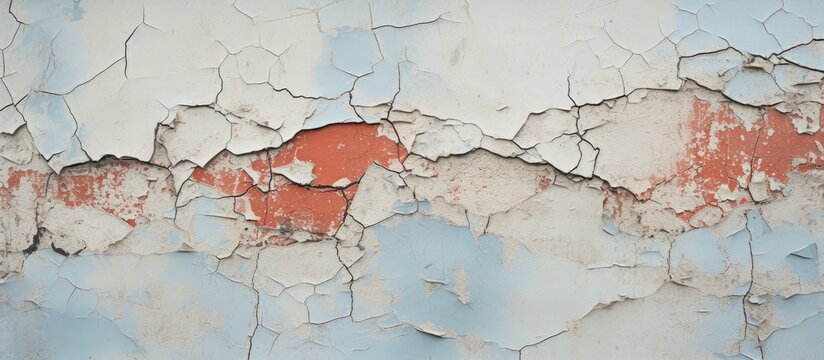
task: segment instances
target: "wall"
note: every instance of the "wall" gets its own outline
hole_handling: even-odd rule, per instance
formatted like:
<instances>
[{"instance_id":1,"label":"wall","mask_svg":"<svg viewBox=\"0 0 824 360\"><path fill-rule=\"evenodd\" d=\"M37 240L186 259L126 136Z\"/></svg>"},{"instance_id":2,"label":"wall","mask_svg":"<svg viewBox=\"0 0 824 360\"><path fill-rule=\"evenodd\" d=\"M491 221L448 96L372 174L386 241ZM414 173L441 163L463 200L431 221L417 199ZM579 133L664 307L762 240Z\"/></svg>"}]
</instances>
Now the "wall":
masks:
<instances>
[{"instance_id":1,"label":"wall","mask_svg":"<svg viewBox=\"0 0 824 360\"><path fill-rule=\"evenodd\" d=\"M325 0L237 1L5 0L0 7L0 43L3 56L0 100L0 314L0 359L273 359L277 358L592 359L812 359L824 352L824 136L824 3L812 0L653 0L453 1Z\"/></svg>"}]
</instances>

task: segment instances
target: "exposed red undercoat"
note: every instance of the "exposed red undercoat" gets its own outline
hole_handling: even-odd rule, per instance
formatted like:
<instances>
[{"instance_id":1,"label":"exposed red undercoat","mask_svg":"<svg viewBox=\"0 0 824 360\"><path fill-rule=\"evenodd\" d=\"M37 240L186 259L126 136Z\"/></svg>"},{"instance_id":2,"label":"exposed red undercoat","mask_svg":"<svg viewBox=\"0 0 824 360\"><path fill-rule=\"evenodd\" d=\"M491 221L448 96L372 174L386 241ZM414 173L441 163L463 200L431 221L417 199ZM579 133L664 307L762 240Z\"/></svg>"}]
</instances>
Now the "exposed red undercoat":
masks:
<instances>
[{"instance_id":1,"label":"exposed red undercoat","mask_svg":"<svg viewBox=\"0 0 824 360\"><path fill-rule=\"evenodd\" d=\"M444 195L444 197L448 202L453 203L460 203L461 197L463 193L461 186L456 184L449 188ZM449 180L454 184L456 182L454 177ZM473 189L473 192L476 192L481 189Z\"/></svg>"},{"instance_id":2,"label":"exposed red undercoat","mask_svg":"<svg viewBox=\"0 0 824 360\"><path fill-rule=\"evenodd\" d=\"M217 190L227 196L238 196L235 202L235 210L254 220L261 231L260 238L272 245L286 245L295 241L288 236L291 231L304 231L315 234L333 235L342 223L348 201L353 200L358 188L357 183L372 163L389 166L395 161L402 162L408 156L405 148L386 136L379 135L380 125L360 124L335 124L320 129L304 131L278 149L240 156L225 152L219 155L203 168L195 169L191 178L194 182ZM279 176L271 177L271 168L286 166L295 161L313 163L312 173L316 177L309 187L294 184ZM343 191L317 187L347 186ZM271 183L272 191L267 191Z\"/></svg>"},{"instance_id":3,"label":"exposed red undercoat","mask_svg":"<svg viewBox=\"0 0 824 360\"><path fill-rule=\"evenodd\" d=\"M388 167L392 161L403 161L407 154L405 148L389 138L378 134L380 125L357 123L355 124L338 124L299 133L295 138L273 153L271 165L273 168L287 165L295 161L309 162L314 165L312 172L316 178L311 182L311 186L344 186L357 181L364 175L367 169L373 162Z\"/></svg>"},{"instance_id":4,"label":"exposed red undercoat","mask_svg":"<svg viewBox=\"0 0 824 360\"><path fill-rule=\"evenodd\" d=\"M675 212L679 219L690 223L694 215L709 207L715 207L725 215L730 209L753 202L747 191L753 181L764 179L771 190L787 184L791 172L803 172L824 166L824 132L819 131L813 134L799 134L792 123L793 115L784 114L773 108L767 109L764 115L747 121L739 119L728 104L716 104L694 98L690 116L684 124L682 135L689 140L683 157L677 164L677 171L672 174L662 174L650 179L653 187L644 193L631 195L608 191L605 204L616 218L622 211L630 211L623 205L650 199L654 196L667 209ZM691 209L674 210L677 201L688 201L697 198L704 203ZM730 198L718 198L722 192ZM817 120L824 122L824 116Z\"/></svg>"},{"instance_id":5,"label":"exposed red undercoat","mask_svg":"<svg viewBox=\"0 0 824 360\"><path fill-rule=\"evenodd\" d=\"M604 190L605 196L602 204L605 211L612 219L617 219L623 214L626 209L626 204L631 204L636 201L637 201L634 195L625 189L609 187L605 182L602 186L602 190Z\"/></svg>"},{"instance_id":6,"label":"exposed red undercoat","mask_svg":"<svg viewBox=\"0 0 824 360\"><path fill-rule=\"evenodd\" d=\"M359 184L354 184L344 189L344 194L347 200L351 202L352 201L353 201L358 189L359 189Z\"/></svg>"},{"instance_id":7,"label":"exposed red undercoat","mask_svg":"<svg viewBox=\"0 0 824 360\"><path fill-rule=\"evenodd\" d=\"M133 227L137 225L139 219L145 215L144 205L148 197L158 193L164 193L168 198L172 196L171 184L167 181L148 181L151 176L149 166L136 161L118 160L91 167L87 166L67 169L57 177L55 199L70 207L88 206L105 211L124 220ZM138 195L133 194L136 189L126 188L136 186L141 190Z\"/></svg>"},{"instance_id":8,"label":"exposed red undercoat","mask_svg":"<svg viewBox=\"0 0 824 360\"><path fill-rule=\"evenodd\" d=\"M770 108L763 117L756 119L749 125L740 122L729 106L723 103L714 111L711 103L694 98L688 130L690 140L685 157L678 164L680 171L677 181L678 186L685 191L695 191L707 205L718 206L719 202L715 195L725 186L731 191L748 187L753 174L763 173L770 184L786 184L792 171L800 171L824 164L824 154L820 148L824 143L824 133L818 132L812 135L796 133L791 116ZM740 198L730 201L725 205L734 206L750 202L745 194L740 194ZM700 210L703 206L678 215L683 219L687 220L695 213Z\"/></svg>"},{"instance_id":9,"label":"exposed red undercoat","mask_svg":"<svg viewBox=\"0 0 824 360\"><path fill-rule=\"evenodd\" d=\"M678 187L685 188L694 187L707 204L715 206L717 202L715 195L718 190L725 186L733 191L748 183L750 174L750 164L760 126L755 125L748 129L740 123L729 106L723 103L717 111L711 111L711 103L694 98L690 120L688 124L690 140L686 153L686 158L679 162L678 167L684 174L678 178ZM683 171L683 169L694 169L695 171Z\"/></svg>"},{"instance_id":10,"label":"exposed red undercoat","mask_svg":"<svg viewBox=\"0 0 824 360\"><path fill-rule=\"evenodd\" d=\"M279 183L270 191L264 192L254 187L236 200L235 210L240 213L253 213L257 218L256 223L259 227L269 229L276 229L283 233L288 233L295 230L300 230L316 234L333 235L342 222L347 205L347 201L342 191L338 190L310 188L288 183Z\"/></svg>"},{"instance_id":11,"label":"exposed red undercoat","mask_svg":"<svg viewBox=\"0 0 824 360\"><path fill-rule=\"evenodd\" d=\"M208 186L218 191L226 196L237 196L243 193L256 183L267 185L269 177L269 171L267 163L267 156L265 150L252 155L248 158L242 158L234 155L227 151L224 151L209 162L205 168L197 167L192 174L191 178L195 183ZM257 181L244 170L243 170L245 164L257 174Z\"/></svg>"},{"instance_id":12,"label":"exposed red undercoat","mask_svg":"<svg viewBox=\"0 0 824 360\"><path fill-rule=\"evenodd\" d=\"M244 172L231 169L222 169L218 171L207 171L201 168L196 168L192 174L192 180L197 183L209 185L215 188L225 195L236 196L241 194L253 185L253 181L251 177Z\"/></svg>"},{"instance_id":13,"label":"exposed red undercoat","mask_svg":"<svg viewBox=\"0 0 824 360\"><path fill-rule=\"evenodd\" d=\"M789 173L793 171L801 171L824 165L824 132L819 131L814 134L798 134L792 123L792 117L770 108L763 119L766 124L765 130L762 131L755 147L755 156L753 164L754 170L765 173L767 178L785 184L789 179ZM822 106L822 114L824 114L824 106Z\"/></svg>"},{"instance_id":14,"label":"exposed red undercoat","mask_svg":"<svg viewBox=\"0 0 824 360\"><path fill-rule=\"evenodd\" d=\"M638 200L646 201L650 199L658 186L670 180L671 180L672 176L667 176L657 175L651 177L649 181L651 185L647 190L637 195Z\"/></svg>"},{"instance_id":15,"label":"exposed red undercoat","mask_svg":"<svg viewBox=\"0 0 824 360\"><path fill-rule=\"evenodd\" d=\"M11 199L15 194L24 189L31 192L37 197L41 197L45 195L45 191L48 174L30 169L22 170L11 167L7 168L8 177L5 184L0 184L0 206L6 206L11 203Z\"/></svg>"},{"instance_id":16,"label":"exposed red undercoat","mask_svg":"<svg viewBox=\"0 0 824 360\"><path fill-rule=\"evenodd\" d=\"M552 183L551 174L548 170L544 170L539 176L538 189L541 191L545 190L550 187L551 183Z\"/></svg>"}]
</instances>

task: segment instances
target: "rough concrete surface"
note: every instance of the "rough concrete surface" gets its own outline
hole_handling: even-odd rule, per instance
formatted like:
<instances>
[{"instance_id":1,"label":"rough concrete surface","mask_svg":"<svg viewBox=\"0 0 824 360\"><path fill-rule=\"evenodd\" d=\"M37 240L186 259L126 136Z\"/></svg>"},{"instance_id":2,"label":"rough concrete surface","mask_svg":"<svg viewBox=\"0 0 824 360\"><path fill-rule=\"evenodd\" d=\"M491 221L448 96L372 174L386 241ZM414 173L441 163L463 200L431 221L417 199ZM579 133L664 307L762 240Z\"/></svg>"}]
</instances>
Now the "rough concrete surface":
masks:
<instances>
[{"instance_id":1,"label":"rough concrete surface","mask_svg":"<svg viewBox=\"0 0 824 360\"><path fill-rule=\"evenodd\" d=\"M824 349L824 2L816 0L432 0L0 0L0 333L0 359L822 359Z\"/></svg>"}]
</instances>

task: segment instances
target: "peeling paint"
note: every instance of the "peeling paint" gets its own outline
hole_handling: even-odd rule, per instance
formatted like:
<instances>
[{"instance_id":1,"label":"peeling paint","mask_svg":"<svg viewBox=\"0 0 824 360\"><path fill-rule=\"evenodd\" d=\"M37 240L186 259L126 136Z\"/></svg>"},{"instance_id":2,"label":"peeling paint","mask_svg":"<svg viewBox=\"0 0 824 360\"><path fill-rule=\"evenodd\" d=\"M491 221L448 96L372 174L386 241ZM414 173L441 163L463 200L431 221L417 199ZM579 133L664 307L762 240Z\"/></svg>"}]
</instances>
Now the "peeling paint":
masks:
<instances>
[{"instance_id":1,"label":"peeling paint","mask_svg":"<svg viewBox=\"0 0 824 360\"><path fill-rule=\"evenodd\" d=\"M0 3L0 290L0 323L13 330L0 333L0 359L126 358L328 358L541 359L545 358L712 359L815 358L824 351L824 267L824 5L811 0L536 1L251 1L16 1Z\"/></svg>"}]
</instances>

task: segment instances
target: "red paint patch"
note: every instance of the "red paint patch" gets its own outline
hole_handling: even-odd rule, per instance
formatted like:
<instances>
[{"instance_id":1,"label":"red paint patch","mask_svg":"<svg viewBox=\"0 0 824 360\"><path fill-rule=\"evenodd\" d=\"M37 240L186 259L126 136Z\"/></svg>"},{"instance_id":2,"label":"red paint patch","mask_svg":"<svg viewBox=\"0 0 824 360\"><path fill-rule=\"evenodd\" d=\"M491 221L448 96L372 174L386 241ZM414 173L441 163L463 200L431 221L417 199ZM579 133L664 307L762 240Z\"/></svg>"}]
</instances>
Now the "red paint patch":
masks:
<instances>
[{"instance_id":1,"label":"red paint patch","mask_svg":"<svg viewBox=\"0 0 824 360\"><path fill-rule=\"evenodd\" d=\"M718 206L717 193L725 187L732 191L742 188L747 188L754 174L763 173L767 181L774 185L786 184L790 173L824 165L824 155L820 146L824 145L824 133L818 131L815 135L797 134L791 117L774 109L768 109L765 116L753 120L751 124L743 124L725 103L713 111L712 104L695 98L688 129L690 141L686 153L686 158L679 162L680 172L677 181L678 187L687 192L692 192L701 197L707 205ZM728 207L750 202L743 193L739 198L727 202ZM704 206L679 214L681 218L687 220Z\"/></svg>"},{"instance_id":2,"label":"red paint patch","mask_svg":"<svg viewBox=\"0 0 824 360\"><path fill-rule=\"evenodd\" d=\"M725 186L734 191L741 185L746 186L749 180L750 168L755 141L758 135L759 128L755 126L749 129L740 124L729 106L725 104L716 111L711 111L711 103L695 99L689 124L689 135L691 140L687 148L687 158L678 163L680 169L694 169L694 172L687 171L677 180L680 188L694 188L703 198L706 203L712 205L718 205L715 195L718 190Z\"/></svg>"},{"instance_id":3,"label":"red paint patch","mask_svg":"<svg viewBox=\"0 0 824 360\"><path fill-rule=\"evenodd\" d=\"M70 207L86 206L96 208L107 212L122 219L134 227L146 215L144 206L149 197L161 194L170 199L173 195L169 181L151 181L155 177L148 167L138 162L122 160L119 160L76 168L69 168L57 177L55 199Z\"/></svg>"},{"instance_id":4,"label":"red paint patch","mask_svg":"<svg viewBox=\"0 0 824 360\"><path fill-rule=\"evenodd\" d=\"M625 210L625 204L630 204L636 200L634 195L625 189L608 187L608 184L604 183L601 188L605 191L605 197L603 201L603 207L606 213L608 213L612 219L616 219L621 216Z\"/></svg>"},{"instance_id":5,"label":"red paint patch","mask_svg":"<svg viewBox=\"0 0 824 360\"><path fill-rule=\"evenodd\" d=\"M208 163L205 168L196 168L192 174L191 179L196 183L210 187L227 196L238 196L248 190L256 182L247 172L243 170L244 161L228 152L223 152ZM252 155L255 159L250 161L250 167L257 171L259 175L258 181L268 184L269 170L266 164L266 151Z\"/></svg>"},{"instance_id":6,"label":"red paint patch","mask_svg":"<svg viewBox=\"0 0 824 360\"><path fill-rule=\"evenodd\" d=\"M310 188L288 183L276 184L273 190L265 193L254 187L236 200L236 211L253 215L257 219L256 224L261 228L278 230L282 234L288 234L297 230L318 234L333 235L342 222L347 205L347 201L342 191Z\"/></svg>"},{"instance_id":7,"label":"red paint patch","mask_svg":"<svg viewBox=\"0 0 824 360\"><path fill-rule=\"evenodd\" d=\"M540 175L539 173L539 178L538 189L541 191L545 190L550 187L552 181L551 176L551 172L550 174L549 170L544 170Z\"/></svg>"},{"instance_id":8,"label":"red paint patch","mask_svg":"<svg viewBox=\"0 0 824 360\"><path fill-rule=\"evenodd\" d=\"M356 194L359 187L359 184L354 184L344 189L344 194L347 200L351 202L354 198Z\"/></svg>"},{"instance_id":9,"label":"red paint patch","mask_svg":"<svg viewBox=\"0 0 824 360\"><path fill-rule=\"evenodd\" d=\"M45 195L45 188L48 174L29 169L25 170L16 169L11 166L8 170L8 176L6 184L0 184L0 200L2 200L2 205L10 204L12 198L15 194L23 189L31 191L37 197L41 197Z\"/></svg>"},{"instance_id":10,"label":"red paint patch","mask_svg":"<svg viewBox=\"0 0 824 360\"><path fill-rule=\"evenodd\" d=\"M791 117L774 109L769 109L763 120L766 124L765 128L761 133L755 148L755 157L753 165L754 170L765 173L767 178L785 184L789 179L788 174L793 171L808 169L824 165L824 133L819 131L812 135L806 134L798 134L793 126ZM824 105L821 112L824 113Z\"/></svg>"},{"instance_id":11,"label":"red paint patch","mask_svg":"<svg viewBox=\"0 0 824 360\"><path fill-rule=\"evenodd\" d=\"M386 136L379 135L380 125L360 124L337 124L314 130L304 131L278 149L239 157L225 152L214 159L204 168L195 170L191 178L196 183L210 187L228 196L236 196L235 211L255 220L260 232L259 238L271 245L286 245L295 241L290 235L295 231L304 231L318 236L334 234L343 221L348 202L354 198L358 188L357 183L372 163L388 166L394 161L403 161L407 155L406 149ZM309 187L294 184L280 176L272 178L270 169L288 165L297 161L311 163L315 179ZM328 186L349 186L343 190L329 189Z\"/></svg>"},{"instance_id":12,"label":"red paint patch","mask_svg":"<svg viewBox=\"0 0 824 360\"><path fill-rule=\"evenodd\" d=\"M319 129L299 133L296 137L274 153L271 164L273 168L287 165L295 161L309 162L314 165L312 173L317 177L310 185L317 186L344 186L357 181L363 176L369 166L374 162L384 166L389 166L392 161L403 161L407 154L406 150L399 144L387 137L378 135L379 125L359 123L355 124L339 124L327 126Z\"/></svg>"},{"instance_id":13,"label":"red paint patch","mask_svg":"<svg viewBox=\"0 0 824 360\"><path fill-rule=\"evenodd\" d=\"M287 246L296 243L297 241L289 236L285 236L276 232L269 232L271 233L265 234L261 237L265 242L267 244L271 246Z\"/></svg>"}]
</instances>

